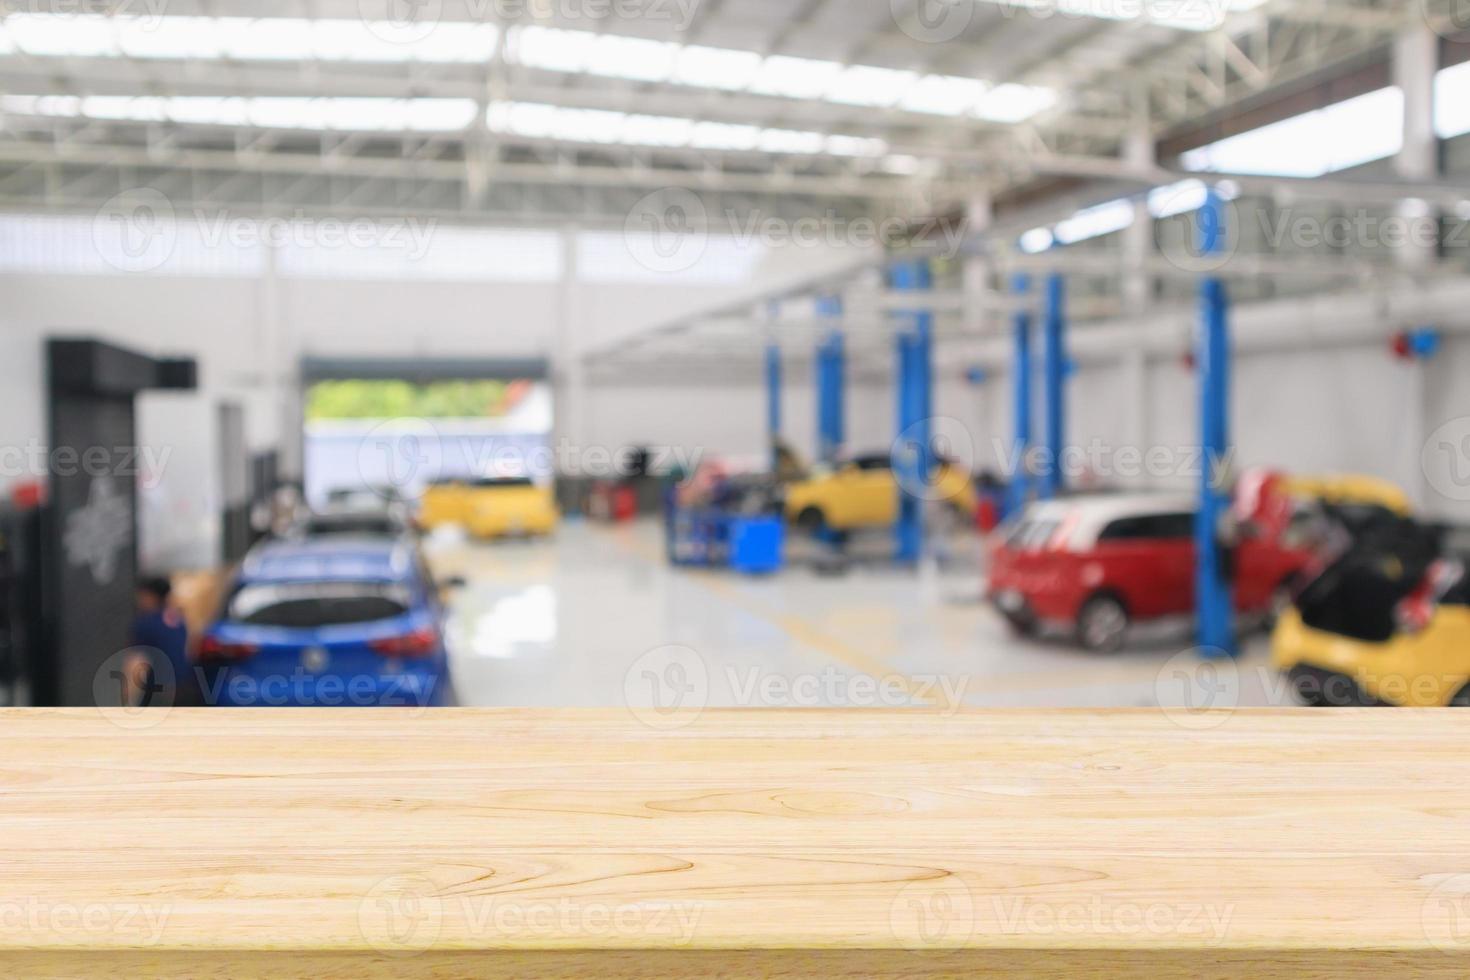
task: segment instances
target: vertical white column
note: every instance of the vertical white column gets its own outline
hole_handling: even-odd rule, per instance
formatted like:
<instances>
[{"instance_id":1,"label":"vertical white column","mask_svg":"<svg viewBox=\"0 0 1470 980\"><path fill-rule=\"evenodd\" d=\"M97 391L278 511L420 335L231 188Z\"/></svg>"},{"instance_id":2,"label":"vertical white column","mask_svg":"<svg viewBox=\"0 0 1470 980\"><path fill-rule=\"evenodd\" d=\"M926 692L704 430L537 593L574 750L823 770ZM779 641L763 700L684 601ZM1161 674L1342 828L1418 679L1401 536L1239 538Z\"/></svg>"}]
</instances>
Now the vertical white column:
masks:
<instances>
[{"instance_id":1,"label":"vertical white column","mask_svg":"<svg viewBox=\"0 0 1470 980\"><path fill-rule=\"evenodd\" d=\"M585 428L586 371L578 340L581 311L580 294L581 282L578 264L576 227L568 226L561 231L561 275L558 288L557 307L557 320L550 352L550 366L554 387L555 421L554 447L564 443L583 451L588 435Z\"/></svg>"},{"instance_id":2,"label":"vertical white column","mask_svg":"<svg viewBox=\"0 0 1470 980\"><path fill-rule=\"evenodd\" d=\"M1404 93L1403 148L1394 163L1397 174L1406 180L1432 180L1439 175L1439 146L1434 127L1435 99L1434 82L1439 69L1439 37L1424 18L1410 18L1410 24L1396 40L1393 49L1393 81ZM1432 361L1416 359L1407 365L1405 442L1410 449L1405 467L1407 491L1421 508L1430 496L1418 453L1432 427L1428 418ZM1436 260L1435 236L1428 234L1435 226L1437 215L1426 201L1410 200L1400 203L1399 214L1415 232L1399 251L1399 265L1406 271L1425 270ZM1403 326L1425 326L1429 324L1407 324Z\"/></svg>"},{"instance_id":3,"label":"vertical white column","mask_svg":"<svg viewBox=\"0 0 1470 980\"><path fill-rule=\"evenodd\" d=\"M1124 445L1113 449L1134 448L1142 458L1146 459L1150 447L1149 404L1149 367L1147 352L1140 347L1125 352L1119 366L1121 377L1120 391L1126 392L1124 427ZM1135 481L1142 486L1150 481L1146 475Z\"/></svg>"},{"instance_id":4,"label":"vertical white column","mask_svg":"<svg viewBox=\"0 0 1470 980\"><path fill-rule=\"evenodd\" d=\"M967 330L983 330L989 322L992 293L992 275L991 264L985 255L973 255L966 258L963 267L963 289L966 303L965 326ZM993 201L989 188L983 188L972 196L966 205L965 226L966 237L972 239L981 238L988 232L993 219Z\"/></svg>"},{"instance_id":5,"label":"vertical white column","mask_svg":"<svg viewBox=\"0 0 1470 980\"><path fill-rule=\"evenodd\" d=\"M1155 244L1153 222L1146 197L1142 197L1134 204L1134 221L1123 233L1124 274L1122 287L1123 309L1129 313L1139 313L1147 308L1151 300L1152 284L1146 269L1148 259L1152 256ZM1141 88L1135 95L1133 124L1124 144L1124 160L1130 167L1142 171L1156 167L1155 143L1150 118L1147 91Z\"/></svg>"},{"instance_id":6,"label":"vertical white column","mask_svg":"<svg viewBox=\"0 0 1470 980\"><path fill-rule=\"evenodd\" d=\"M299 374L299 343L285 315L283 288L279 268L279 244L264 242L264 267L259 281L257 318L260 341L259 375L262 387L275 411L273 446L277 448L280 472L285 479L301 479L304 475L304 412Z\"/></svg>"},{"instance_id":7,"label":"vertical white column","mask_svg":"<svg viewBox=\"0 0 1470 980\"><path fill-rule=\"evenodd\" d=\"M1410 24L1395 42L1393 53L1393 81L1404 93L1403 148L1395 160L1395 170L1405 180L1433 180L1439 173L1439 147L1434 128L1435 95L1434 84L1439 67L1439 37L1423 18L1410 18ZM1422 241L1436 217L1427 202L1411 200L1400 204L1400 215L1408 220L1415 230L1415 239L1400 250L1400 264L1408 270L1423 269L1434 261L1436 251L1431 241Z\"/></svg>"}]
</instances>

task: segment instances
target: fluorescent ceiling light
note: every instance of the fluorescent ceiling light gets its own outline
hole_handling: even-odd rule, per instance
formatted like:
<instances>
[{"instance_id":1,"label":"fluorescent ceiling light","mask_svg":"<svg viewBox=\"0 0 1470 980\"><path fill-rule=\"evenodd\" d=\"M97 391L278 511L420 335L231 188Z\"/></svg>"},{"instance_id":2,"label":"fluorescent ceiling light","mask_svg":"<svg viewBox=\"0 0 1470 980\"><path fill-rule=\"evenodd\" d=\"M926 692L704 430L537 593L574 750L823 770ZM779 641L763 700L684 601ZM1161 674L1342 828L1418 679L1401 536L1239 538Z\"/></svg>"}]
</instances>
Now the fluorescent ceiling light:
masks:
<instances>
[{"instance_id":1,"label":"fluorescent ceiling light","mask_svg":"<svg viewBox=\"0 0 1470 980\"><path fill-rule=\"evenodd\" d=\"M21 53L37 56L92 57L125 57L148 59L318 60L323 61L483 63L493 57L500 39L499 29L492 23L443 23L413 44L392 41L392 25L351 20L170 16L156 18L125 15L14 13L0 21L0 53Z\"/></svg>"},{"instance_id":2,"label":"fluorescent ceiling light","mask_svg":"<svg viewBox=\"0 0 1470 980\"><path fill-rule=\"evenodd\" d=\"M820 133L704 121L687 118L581 110L536 103L492 102L487 113L487 124L492 131L531 138L560 139L574 141L717 150L802 154L828 153L838 155L876 157L884 155L888 149L885 141L841 135L827 136Z\"/></svg>"},{"instance_id":3,"label":"fluorescent ceiling light","mask_svg":"<svg viewBox=\"0 0 1470 980\"><path fill-rule=\"evenodd\" d=\"M228 98L187 96L175 97L46 97L9 95L0 97L0 108L12 114L143 122L168 121L198 124L298 129L384 131L456 131L470 125L478 111L473 99L418 99L274 97Z\"/></svg>"},{"instance_id":4,"label":"fluorescent ceiling light","mask_svg":"<svg viewBox=\"0 0 1470 980\"><path fill-rule=\"evenodd\" d=\"M1188 170L1228 172L1297 177L1317 177L1397 155L1403 147L1404 98L1400 88L1388 87L1234 136L1182 154L1181 163Z\"/></svg>"}]
</instances>

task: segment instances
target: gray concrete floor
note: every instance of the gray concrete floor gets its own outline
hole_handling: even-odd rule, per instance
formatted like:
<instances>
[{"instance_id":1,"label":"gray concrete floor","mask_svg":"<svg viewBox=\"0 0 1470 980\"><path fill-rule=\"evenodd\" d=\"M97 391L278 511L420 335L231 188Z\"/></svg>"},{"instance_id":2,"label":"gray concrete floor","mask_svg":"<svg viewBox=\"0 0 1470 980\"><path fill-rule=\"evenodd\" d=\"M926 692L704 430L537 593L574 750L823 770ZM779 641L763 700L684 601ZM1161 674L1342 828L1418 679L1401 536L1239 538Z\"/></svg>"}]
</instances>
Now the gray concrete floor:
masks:
<instances>
[{"instance_id":1,"label":"gray concrete floor","mask_svg":"<svg viewBox=\"0 0 1470 980\"><path fill-rule=\"evenodd\" d=\"M467 582L451 599L449 637L458 701L473 706L627 707L652 724L677 724L706 707L1127 707L1160 705L1179 708L1291 704L1267 665L1265 639L1254 637L1239 662L1201 663L1182 624L1155 626L1114 655L1091 655L1062 640L1021 641L1010 636L1001 620L981 601L983 548L973 535L948 539L945 565L907 571L877 562L859 562L840 576L824 575L803 561L770 578L748 578L720 572L671 568L664 559L660 526L651 520L617 527L568 520L552 540L476 543L439 535L426 545L440 575L461 575Z\"/></svg>"}]
</instances>

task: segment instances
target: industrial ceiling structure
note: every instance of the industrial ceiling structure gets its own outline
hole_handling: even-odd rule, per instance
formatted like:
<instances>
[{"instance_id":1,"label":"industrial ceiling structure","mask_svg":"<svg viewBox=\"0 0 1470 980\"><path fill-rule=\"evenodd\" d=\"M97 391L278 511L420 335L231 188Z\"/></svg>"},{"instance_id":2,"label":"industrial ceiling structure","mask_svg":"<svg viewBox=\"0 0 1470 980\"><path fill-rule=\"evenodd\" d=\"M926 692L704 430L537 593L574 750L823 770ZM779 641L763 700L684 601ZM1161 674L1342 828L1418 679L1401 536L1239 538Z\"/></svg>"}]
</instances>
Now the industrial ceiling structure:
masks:
<instances>
[{"instance_id":1,"label":"industrial ceiling structure","mask_svg":"<svg viewBox=\"0 0 1470 980\"><path fill-rule=\"evenodd\" d=\"M647 197L675 187L698 194L705 217L730 214L902 218L921 228L945 218L967 221L972 254L977 229L1008 240L1121 196L1189 186L1179 155L1263 123L1387 85L1395 40L1414 24L1427 24L1444 39L1459 34L1455 2L1435 0L262 0L12 0L0 28L0 208L90 212L130 187L154 187L177 205L264 214L422 215L463 223L620 228ZM1345 183L1295 178L1333 195L1389 205L1411 194L1403 181ZM1413 197L1450 208L1461 196L1453 186L1425 178L1412 185ZM1237 193L1267 193L1293 181L1237 177ZM846 281L872 284L871 270L858 265ZM685 323L649 334L677 338L689 332ZM964 320L960 299L942 311ZM887 312L880 294L868 312Z\"/></svg>"}]
</instances>

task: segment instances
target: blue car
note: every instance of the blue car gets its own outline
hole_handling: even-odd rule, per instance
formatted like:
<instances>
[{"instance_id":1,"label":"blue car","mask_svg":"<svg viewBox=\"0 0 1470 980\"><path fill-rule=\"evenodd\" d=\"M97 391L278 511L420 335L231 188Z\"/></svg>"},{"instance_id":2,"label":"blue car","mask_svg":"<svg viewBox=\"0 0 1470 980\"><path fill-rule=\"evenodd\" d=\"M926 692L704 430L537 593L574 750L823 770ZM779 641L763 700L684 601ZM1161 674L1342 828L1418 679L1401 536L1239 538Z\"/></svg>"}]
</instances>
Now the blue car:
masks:
<instances>
[{"instance_id":1,"label":"blue car","mask_svg":"<svg viewBox=\"0 0 1470 980\"><path fill-rule=\"evenodd\" d=\"M230 587L219 618L199 642L200 681L207 704L233 706L438 706L449 699L449 673L442 633L443 611L436 586L413 540L363 536L266 543L249 554Z\"/></svg>"}]
</instances>

